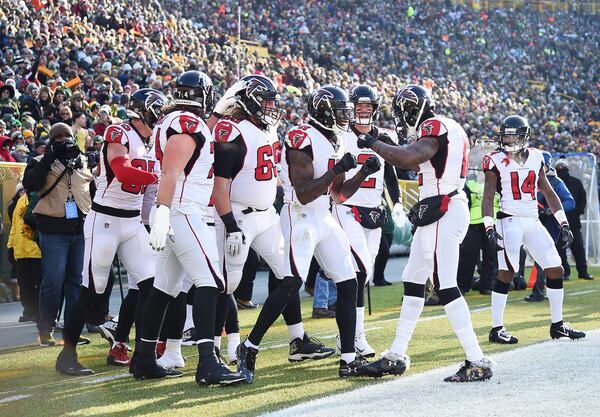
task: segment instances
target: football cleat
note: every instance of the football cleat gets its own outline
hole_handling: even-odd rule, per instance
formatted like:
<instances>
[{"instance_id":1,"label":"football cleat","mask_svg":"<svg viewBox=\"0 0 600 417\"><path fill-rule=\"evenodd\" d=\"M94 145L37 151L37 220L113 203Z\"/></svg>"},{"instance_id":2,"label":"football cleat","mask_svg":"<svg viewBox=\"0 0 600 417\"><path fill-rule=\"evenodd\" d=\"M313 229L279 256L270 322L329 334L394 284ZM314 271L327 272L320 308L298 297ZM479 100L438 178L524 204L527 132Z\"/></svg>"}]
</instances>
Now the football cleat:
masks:
<instances>
[{"instance_id":1,"label":"football cleat","mask_svg":"<svg viewBox=\"0 0 600 417\"><path fill-rule=\"evenodd\" d=\"M246 377L238 372L233 372L214 355L208 356L199 360L195 378L196 382L200 385L214 385L218 384L222 386L226 386L238 384L246 381Z\"/></svg>"},{"instance_id":2,"label":"football cleat","mask_svg":"<svg viewBox=\"0 0 600 417\"><path fill-rule=\"evenodd\" d=\"M253 383L254 379L255 366L256 362L256 357L259 351L252 347L247 347L244 342L238 346L237 351L237 356L238 360L237 365L237 371L245 377L245 382L250 384Z\"/></svg>"},{"instance_id":3,"label":"football cleat","mask_svg":"<svg viewBox=\"0 0 600 417\"><path fill-rule=\"evenodd\" d=\"M55 368L59 372L66 375L73 376L83 376L90 375L94 374L94 371L84 366L78 362L78 358L76 352L69 352L63 349L59 354L56 361Z\"/></svg>"},{"instance_id":4,"label":"football cleat","mask_svg":"<svg viewBox=\"0 0 600 417\"><path fill-rule=\"evenodd\" d=\"M371 377L378 378L388 375L394 375L399 376L406 372L410 367L411 362L409 355L400 355L390 352L384 352L379 360L373 362L366 365L362 368L363 375Z\"/></svg>"},{"instance_id":5,"label":"football cleat","mask_svg":"<svg viewBox=\"0 0 600 417\"><path fill-rule=\"evenodd\" d=\"M137 379L155 379L167 377L173 378L182 376L184 374L178 370L165 368L157 364L155 357L151 356L138 355L133 366L133 376Z\"/></svg>"},{"instance_id":6,"label":"football cleat","mask_svg":"<svg viewBox=\"0 0 600 417\"><path fill-rule=\"evenodd\" d=\"M157 365L170 369L177 368L181 368L185 367L185 361L183 356L178 352L174 352L170 351L164 353L157 361Z\"/></svg>"},{"instance_id":7,"label":"football cleat","mask_svg":"<svg viewBox=\"0 0 600 417\"><path fill-rule=\"evenodd\" d=\"M489 335L489 341L493 343L504 344L514 344L518 343L518 338L512 335L503 327L499 328L491 328Z\"/></svg>"},{"instance_id":8,"label":"football cleat","mask_svg":"<svg viewBox=\"0 0 600 417\"><path fill-rule=\"evenodd\" d=\"M375 356L375 351L368 343L366 339L366 333L364 332L359 335L355 335L355 350L356 354L360 355L365 358L370 358ZM337 355L341 355L341 344L339 334L336 338L336 351L335 349Z\"/></svg>"},{"instance_id":9,"label":"football cleat","mask_svg":"<svg viewBox=\"0 0 600 417\"><path fill-rule=\"evenodd\" d=\"M482 381L490 379L493 375L494 362L486 358L484 358L479 361L473 362L468 360L461 366L458 372L444 379L445 382L465 382Z\"/></svg>"},{"instance_id":10,"label":"football cleat","mask_svg":"<svg viewBox=\"0 0 600 417\"><path fill-rule=\"evenodd\" d=\"M574 340L580 339L585 337L586 335L584 332L576 330L570 327L569 323L563 323L562 321L557 323L553 323L550 328L550 335L552 339L556 339L567 338Z\"/></svg>"},{"instance_id":11,"label":"football cleat","mask_svg":"<svg viewBox=\"0 0 600 417\"><path fill-rule=\"evenodd\" d=\"M128 352L127 347L124 343L120 342L116 342L116 343L110 351L107 356L106 360L108 365L129 366L130 360L128 356Z\"/></svg>"},{"instance_id":12,"label":"football cleat","mask_svg":"<svg viewBox=\"0 0 600 417\"><path fill-rule=\"evenodd\" d=\"M182 345L187 346L192 346L197 344L197 338L195 335L195 331L193 327L191 327L183 332L182 337Z\"/></svg>"},{"instance_id":13,"label":"football cleat","mask_svg":"<svg viewBox=\"0 0 600 417\"><path fill-rule=\"evenodd\" d=\"M119 323L111 320L107 321L99 326L99 332L102 338L106 340L110 344L109 348L112 349L117 342L115 337L118 324Z\"/></svg>"},{"instance_id":14,"label":"football cleat","mask_svg":"<svg viewBox=\"0 0 600 417\"><path fill-rule=\"evenodd\" d=\"M305 333L302 339L297 338L290 342L288 361L293 362L299 362L308 359L312 359L314 360L326 358L334 354L335 349L325 347L325 345L315 338L310 337Z\"/></svg>"},{"instance_id":15,"label":"football cleat","mask_svg":"<svg viewBox=\"0 0 600 417\"><path fill-rule=\"evenodd\" d=\"M368 376L364 368L369 364L367 360L359 355L356 355L355 359L352 362L348 363L344 360L340 360L339 365L339 372L338 374L340 378L354 377L363 376Z\"/></svg>"}]
</instances>

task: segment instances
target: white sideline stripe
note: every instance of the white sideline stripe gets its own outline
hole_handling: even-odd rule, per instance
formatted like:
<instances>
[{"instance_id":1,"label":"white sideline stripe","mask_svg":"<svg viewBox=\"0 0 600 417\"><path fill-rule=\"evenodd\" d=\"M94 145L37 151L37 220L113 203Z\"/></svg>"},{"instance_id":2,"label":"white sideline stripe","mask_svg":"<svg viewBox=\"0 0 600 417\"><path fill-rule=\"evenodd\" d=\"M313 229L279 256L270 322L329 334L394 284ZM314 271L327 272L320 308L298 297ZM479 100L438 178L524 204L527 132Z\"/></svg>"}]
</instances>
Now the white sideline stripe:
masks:
<instances>
[{"instance_id":1,"label":"white sideline stripe","mask_svg":"<svg viewBox=\"0 0 600 417\"><path fill-rule=\"evenodd\" d=\"M92 380L85 381L82 383L87 384L96 384L106 382L123 378L133 376L128 372L111 376L108 376Z\"/></svg>"},{"instance_id":2,"label":"white sideline stripe","mask_svg":"<svg viewBox=\"0 0 600 417\"><path fill-rule=\"evenodd\" d=\"M600 347L600 328L587 333L586 338L580 341L562 340L552 340L492 355L497 364L493 377L488 383L452 384L443 382L443 378L455 372L457 364L399 378L386 377L383 383L374 383L358 389L322 398L263 415L270 417L323 417L323 410L327 410L327 415L341 415L347 417L447 416L459 416L472 415L509 417L563 415L583 417L598 417L597 407L600 396L600 386L597 382L597 377L600 372L600 362L597 358Z\"/></svg>"},{"instance_id":3,"label":"white sideline stripe","mask_svg":"<svg viewBox=\"0 0 600 417\"><path fill-rule=\"evenodd\" d=\"M31 391L40 388L46 388L51 386L64 384L69 382L82 381L102 375L112 375L121 378L128 375L128 372L123 373L122 371L106 371L92 375L70 378L51 382L29 387L24 387L0 392L0 395L10 394L16 392ZM284 340L268 342L263 344L262 350L272 349L271 345L275 344L284 347L289 345L289 343L283 344ZM446 317L445 314L420 317L419 321L427 321ZM584 294L599 291L598 289L576 292L565 292L565 294L570 296ZM321 338L326 338L326 335L334 334L334 337L337 333L337 330L331 330L312 334L316 336L323 335ZM480 304L476 306L488 305L486 308L476 309L471 310L471 312L477 312L491 309L491 304ZM379 324L398 320L397 316L396 318L375 321L373 324ZM508 299L507 302L522 300L522 296L517 298ZM379 327L372 327L364 329L368 331L381 328ZM199 354L189 354L185 357L195 357Z\"/></svg>"},{"instance_id":4,"label":"white sideline stripe","mask_svg":"<svg viewBox=\"0 0 600 417\"><path fill-rule=\"evenodd\" d=\"M0 404L3 404L15 401L22 399L30 398L33 395L29 394L26 394L22 395L17 395L0 399Z\"/></svg>"}]
</instances>

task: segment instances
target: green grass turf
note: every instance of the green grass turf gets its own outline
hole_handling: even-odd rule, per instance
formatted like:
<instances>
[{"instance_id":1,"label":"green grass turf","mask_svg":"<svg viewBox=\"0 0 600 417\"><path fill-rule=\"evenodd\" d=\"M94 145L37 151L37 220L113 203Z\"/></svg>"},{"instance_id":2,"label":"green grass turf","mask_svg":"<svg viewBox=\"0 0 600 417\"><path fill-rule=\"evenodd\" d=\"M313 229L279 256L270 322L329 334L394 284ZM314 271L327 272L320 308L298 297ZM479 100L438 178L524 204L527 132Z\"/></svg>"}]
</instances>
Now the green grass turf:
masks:
<instances>
[{"instance_id":1,"label":"green grass turf","mask_svg":"<svg viewBox=\"0 0 600 417\"><path fill-rule=\"evenodd\" d=\"M95 376L78 378L63 377L54 371L54 362L60 347L44 348L29 346L0 352L0 399L18 395L31 395L29 397L0 405L0 415L9 417L74 415L91 416L157 415L164 416L252 416L321 397L388 380L353 379L343 380L337 377L337 362L335 358L291 364L287 360L287 332L284 322L280 319L266 335L258 359L255 384L226 388L197 386L194 381L194 372L197 361L195 347L182 348L188 359L184 377L176 379L140 382L128 377L92 384L88 383L101 378L126 374L126 369L106 366L107 344L96 335L92 336L93 344L79 348L80 361L97 371ZM517 346L492 345L487 340L490 323L490 297L474 294L467 295L476 332L487 355L549 339L549 302L527 303L521 301L528 291L510 292L505 322L509 329L521 339ZM464 355L441 307L426 307L409 346L412 365L409 374L461 362ZM373 314L365 320L369 342L378 352L386 349L394 337L403 286L372 288ZM600 329L600 280L586 281L574 279L565 283L566 292L564 314L566 320L581 330ZM312 298L302 302L306 330L312 335L319 337L329 346L334 346L336 328L334 319L310 320ZM242 339L246 336L259 313L254 311L241 311ZM600 276L600 268L592 268L590 273Z\"/></svg>"}]
</instances>

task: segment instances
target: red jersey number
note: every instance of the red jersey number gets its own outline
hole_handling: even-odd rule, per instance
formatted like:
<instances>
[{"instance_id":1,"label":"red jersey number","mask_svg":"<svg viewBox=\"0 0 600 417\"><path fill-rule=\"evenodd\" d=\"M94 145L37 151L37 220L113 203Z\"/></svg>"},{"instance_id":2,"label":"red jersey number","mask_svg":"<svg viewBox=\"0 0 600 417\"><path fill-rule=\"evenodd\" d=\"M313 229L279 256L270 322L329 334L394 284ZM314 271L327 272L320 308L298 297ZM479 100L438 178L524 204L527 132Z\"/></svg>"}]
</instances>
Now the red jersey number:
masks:
<instances>
[{"instance_id":1,"label":"red jersey number","mask_svg":"<svg viewBox=\"0 0 600 417\"><path fill-rule=\"evenodd\" d=\"M536 182L536 173L532 170L530 170L524 180L522 184L519 184L519 176L518 172L511 172L511 188L513 195L513 200L521 200L523 194L530 194L532 200L536 200L535 188Z\"/></svg>"},{"instance_id":2,"label":"red jersey number","mask_svg":"<svg viewBox=\"0 0 600 417\"><path fill-rule=\"evenodd\" d=\"M275 160L277 151L275 145L265 145L257 149L257 166L255 169L255 179L258 181L267 181L277 176L277 172L275 164Z\"/></svg>"},{"instance_id":3,"label":"red jersey number","mask_svg":"<svg viewBox=\"0 0 600 417\"><path fill-rule=\"evenodd\" d=\"M132 167L142 170L142 171L153 172L155 164L155 161L150 161L143 159L133 159L131 162ZM146 185L121 184L121 190L128 193L135 194L143 194L146 189Z\"/></svg>"}]
</instances>

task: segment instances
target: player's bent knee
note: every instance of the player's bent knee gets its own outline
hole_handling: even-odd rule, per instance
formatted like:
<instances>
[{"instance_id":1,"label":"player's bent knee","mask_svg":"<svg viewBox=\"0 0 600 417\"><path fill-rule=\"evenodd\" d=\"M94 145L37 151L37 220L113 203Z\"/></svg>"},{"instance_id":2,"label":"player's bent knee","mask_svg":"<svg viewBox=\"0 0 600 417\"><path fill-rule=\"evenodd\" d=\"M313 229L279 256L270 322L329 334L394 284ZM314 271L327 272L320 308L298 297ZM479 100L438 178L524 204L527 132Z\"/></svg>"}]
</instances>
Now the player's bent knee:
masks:
<instances>
[{"instance_id":1,"label":"player's bent knee","mask_svg":"<svg viewBox=\"0 0 600 417\"><path fill-rule=\"evenodd\" d=\"M546 274L548 279L553 280L562 279L562 278L564 274L564 270L562 266L557 266L559 267L554 267L545 269L544 271Z\"/></svg>"},{"instance_id":2,"label":"player's bent knee","mask_svg":"<svg viewBox=\"0 0 600 417\"><path fill-rule=\"evenodd\" d=\"M499 280L505 283L510 284L512 281L514 277L514 273L509 271L501 270L498 273L498 280Z\"/></svg>"},{"instance_id":3,"label":"player's bent knee","mask_svg":"<svg viewBox=\"0 0 600 417\"><path fill-rule=\"evenodd\" d=\"M282 281L279 287L280 288L285 291L286 296L289 297L293 296L297 292L299 291L303 284L303 282L301 278L293 276L286 276Z\"/></svg>"},{"instance_id":4,"label":"player's bent knee","mask_svg":"<svg viewBox=\"0 0 600 417\"><path fill-rule=\"evenodd\" d=\"M403 283L404 287L404 295L407 296L417 297L421 298L425 298L425 285L423 284L419 284L411 282L405 282Z\"/></svg>"},{"instance_id":5,"label":"player's bent knee","mask_svg":"<svg viewBox=\"0 0 600 417\"><path fill-rule=\"evenodd\" d=\"M446 305L459 298L463 296L458 288L459 287L453 287L449 288L441 289L438 292L439 299L442 305Z\"/></svg>"}]
</instances>

